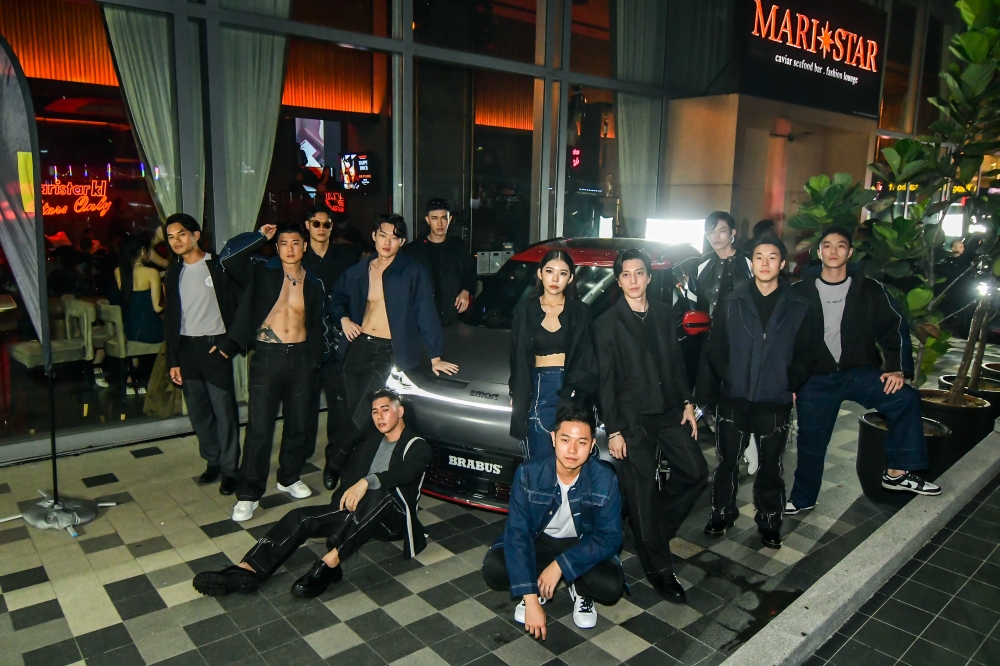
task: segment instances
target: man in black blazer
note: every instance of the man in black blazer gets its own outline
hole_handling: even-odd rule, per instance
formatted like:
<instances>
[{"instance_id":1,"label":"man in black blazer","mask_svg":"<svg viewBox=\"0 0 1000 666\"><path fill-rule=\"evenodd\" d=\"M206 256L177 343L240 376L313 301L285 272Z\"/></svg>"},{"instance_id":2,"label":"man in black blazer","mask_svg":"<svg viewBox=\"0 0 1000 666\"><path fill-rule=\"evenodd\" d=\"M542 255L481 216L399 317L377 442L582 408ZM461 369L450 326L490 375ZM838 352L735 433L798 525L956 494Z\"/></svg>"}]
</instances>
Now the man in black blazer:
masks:
<instances>
[{"instance_id":1,"label":"man in black blazer","mask_svg":"<svg viewBox=\"0 0 1000 666\"><path fill-rule=\"evenodd\" d=\"M666 600L682 604L686 599L684 590L674 573L669 544L707 482L707 464L697 442L697 426L684 363L676 336L675 322L670 305L648 298L646 292L651 279L651 260L639 249L621 251L614 264L614 272L623 293L616 303L595 322L594 333L601 378L599 397L611 455L621 461L619 475L626 494L631 524L640 561L653 588Z\"/></svg>"},{"instance_id":2,"label":"man in black blazer","mask_svg":"<svg viewBox=\"0 0 1000 666\"><path fill-rule=\"evenodd\" d=\"M167 218L166 231L167 242L178 257L167 270L165 279L166 293L165 324L166 352L171 381L182 387L191 423L199 442L200 455L207 461L207 468L198 480L207 485L222 476L219 493L231 496L236 487L240 454L238 413L231 360L215 352L232 325L236 298L234 286L219 264L198 246L202 229L191 215L177 213Z\"/></svg>"},{"instance_id":3,"label":"man in black blazer","mask_svg":"<svg viewBox=\"0 0 1000 666\"><path fill-rule=\"evenodd\" d=\"M333 494L330 504L297 508L291 511L268 531L246 555L241 563L216 572L203 572L194 577L193 585L200 593L210 596L222 596L230 593L253 591L270 576L309 538L326 537L329 552L315 563L310 570L292 585L291 595L308 599L322 594L330 584L339 582L343 576L340 563L361 548L369 539L388 540L403 539L403 558L411 559L426 547L423 528L418 519L417 504L424 475L432 456L431 446L406 426L403 417L405 411L398 395L390 389L382 388L371 394L371 413L377 432L368 437L351 452L344 467L339 490Z\"/></svg>"}]
</instances>

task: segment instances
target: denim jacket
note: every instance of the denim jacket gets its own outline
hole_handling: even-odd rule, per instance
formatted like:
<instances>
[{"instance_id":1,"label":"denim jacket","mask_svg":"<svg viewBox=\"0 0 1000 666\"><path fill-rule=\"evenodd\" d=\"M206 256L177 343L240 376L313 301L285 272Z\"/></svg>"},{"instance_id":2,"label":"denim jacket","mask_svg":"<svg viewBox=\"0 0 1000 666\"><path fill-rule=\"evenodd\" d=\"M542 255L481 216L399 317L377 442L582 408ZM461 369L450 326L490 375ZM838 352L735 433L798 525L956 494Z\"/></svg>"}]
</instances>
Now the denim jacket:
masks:
<instances>
[{"instance_id":1,"label":"denim jacket","mask_svg":"<svg viewBox=\"0 0 1000 666\"><path fill-rule=\"evenodd\" d=\"M561 504L562 495L557 480L554 455L525 461L517 468L513 482L505 531L490 548L503 547L513 597L538 593L535 550L534 542L541 535ZM571 583L599 562L617 556L622 542L621 498L617 476L609 466L594 458L589 458L581 469L580 475L568 494L579 542L556 558L565 580Z\"/></svg>"}]
</instances>

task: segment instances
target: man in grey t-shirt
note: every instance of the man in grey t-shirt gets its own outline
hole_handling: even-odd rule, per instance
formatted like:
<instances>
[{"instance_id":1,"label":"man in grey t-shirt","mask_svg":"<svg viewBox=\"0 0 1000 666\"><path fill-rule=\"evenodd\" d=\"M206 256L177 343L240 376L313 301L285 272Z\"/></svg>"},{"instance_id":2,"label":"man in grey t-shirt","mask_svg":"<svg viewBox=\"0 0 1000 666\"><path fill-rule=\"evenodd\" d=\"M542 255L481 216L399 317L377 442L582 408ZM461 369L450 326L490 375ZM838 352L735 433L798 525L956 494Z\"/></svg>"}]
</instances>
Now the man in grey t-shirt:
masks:
<instances>
[{"instance_id":1,"label":"man in grey t-shirt","mask_svg":"<svg viewBox=\"0 0 1000 666\"><path fill-rule=\"evenodd\" d=\"M171 380L182 388L192 426L199 441L200 453L208 465L198 481L204 484L213 483L221 474L220 494L231 495L236 487L240 454L238 431L239 427L232 361L216 351L218 345L227 335L227 322L231 324L234 309L226 275L199 246L200 226L192 217L181 213L168 217L166 232L168 244L180 260L174 262L168 270L165 282L167 303L165 323L166 351Z\"/></svg>"},{"instance_id":2,"label":"man in grey t-shirt","mask_svg":"<svg viewBox=\"0 0 1000 666\"><path fill-rule=\"evenodd\" d=\"M826 282L822 277L817 278L815 283L821 302L824 319L824 339L827 347L834 360L839 364L842 350L841 343L841 325L847 296L851 283L851 277L847 276L843 281L835 283Z\"/></svg>"}]
</instances>

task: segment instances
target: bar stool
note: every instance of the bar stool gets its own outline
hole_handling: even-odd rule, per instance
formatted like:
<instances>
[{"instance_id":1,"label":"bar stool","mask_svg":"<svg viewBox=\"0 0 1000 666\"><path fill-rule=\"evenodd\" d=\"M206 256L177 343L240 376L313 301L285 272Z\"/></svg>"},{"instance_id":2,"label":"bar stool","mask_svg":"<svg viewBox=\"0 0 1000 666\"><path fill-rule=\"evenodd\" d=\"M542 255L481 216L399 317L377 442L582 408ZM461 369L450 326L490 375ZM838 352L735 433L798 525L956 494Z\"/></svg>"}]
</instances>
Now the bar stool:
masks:
<instances>
[{"instance_id":1,"label":"bar stool","mask_svg":"<svg viewBox=\"0 0 1000 666\"><path fill-rule=\"evenodd\" d=\"M104 321L106 330L105 351L107 356L119 359L120 367L120 389L119 393L122 419L124 418L126 391L130 375L138 392L138 375L133 372L133 367L129 360L141 356L158 354L164 343L146 343L129 340L125 337L121 306L98 303L97 308L98 317Z\"/></svg>"}]
</instances>

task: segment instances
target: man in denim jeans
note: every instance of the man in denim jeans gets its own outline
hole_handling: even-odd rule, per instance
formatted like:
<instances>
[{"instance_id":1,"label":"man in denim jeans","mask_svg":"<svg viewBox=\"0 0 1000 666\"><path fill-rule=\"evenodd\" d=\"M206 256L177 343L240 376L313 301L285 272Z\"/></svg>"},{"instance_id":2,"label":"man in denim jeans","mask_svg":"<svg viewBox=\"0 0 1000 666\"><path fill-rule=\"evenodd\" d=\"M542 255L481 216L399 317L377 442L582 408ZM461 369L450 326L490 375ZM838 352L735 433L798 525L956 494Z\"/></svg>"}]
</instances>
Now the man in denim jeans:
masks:
<instances>
[{"instance_id":1,"label":"man in denim jeans","mask_svg":"<svg viewBox=\"0 0 1000 666\"><path fill-rule=\"evenodd\" d=\"M553 596L560 579L566 579L574 606L573 618L576 626L585 629L595 627L597 619L594 601L611 606L621 597L625 581L621 563L617 556L622 542L621 500L617 477L611 468L591 455L596 427L593 411L575 403L558 409L552 436L556 455L530 459L519 466L513 482L505 531L486 554L483 566L484 579L494 589L511 591L512 596L523 596L514 613L514 619L536 638L546 639L546 616L542 605Z\"/></svg>"},{"instance_id":2,"label":"man in denim jeans","mask_svg":"<svg viewBox=\"0 0 1000 666\"><path fill-rule=\"evenodd\" d=\"M885 415L888 429L885 445L888 468L882 475L882 487L889 491L938 496L942 490L912 472L928 468L928 456L922 428L919 393L903 381L914 372L909 333L904 319L880 282L848 270L848 262L853 253L852 234L839 226L829 226L820 235L818 253L823 265L819 275L808 275L794 287L823 311L825 344L818 349L813 374L797 393L798 435L797 441L798 459L793 490L783 512L788 516L814 508L821 485L826 451L843 401L848 399Z\"/></svg>"}]
</instances>

